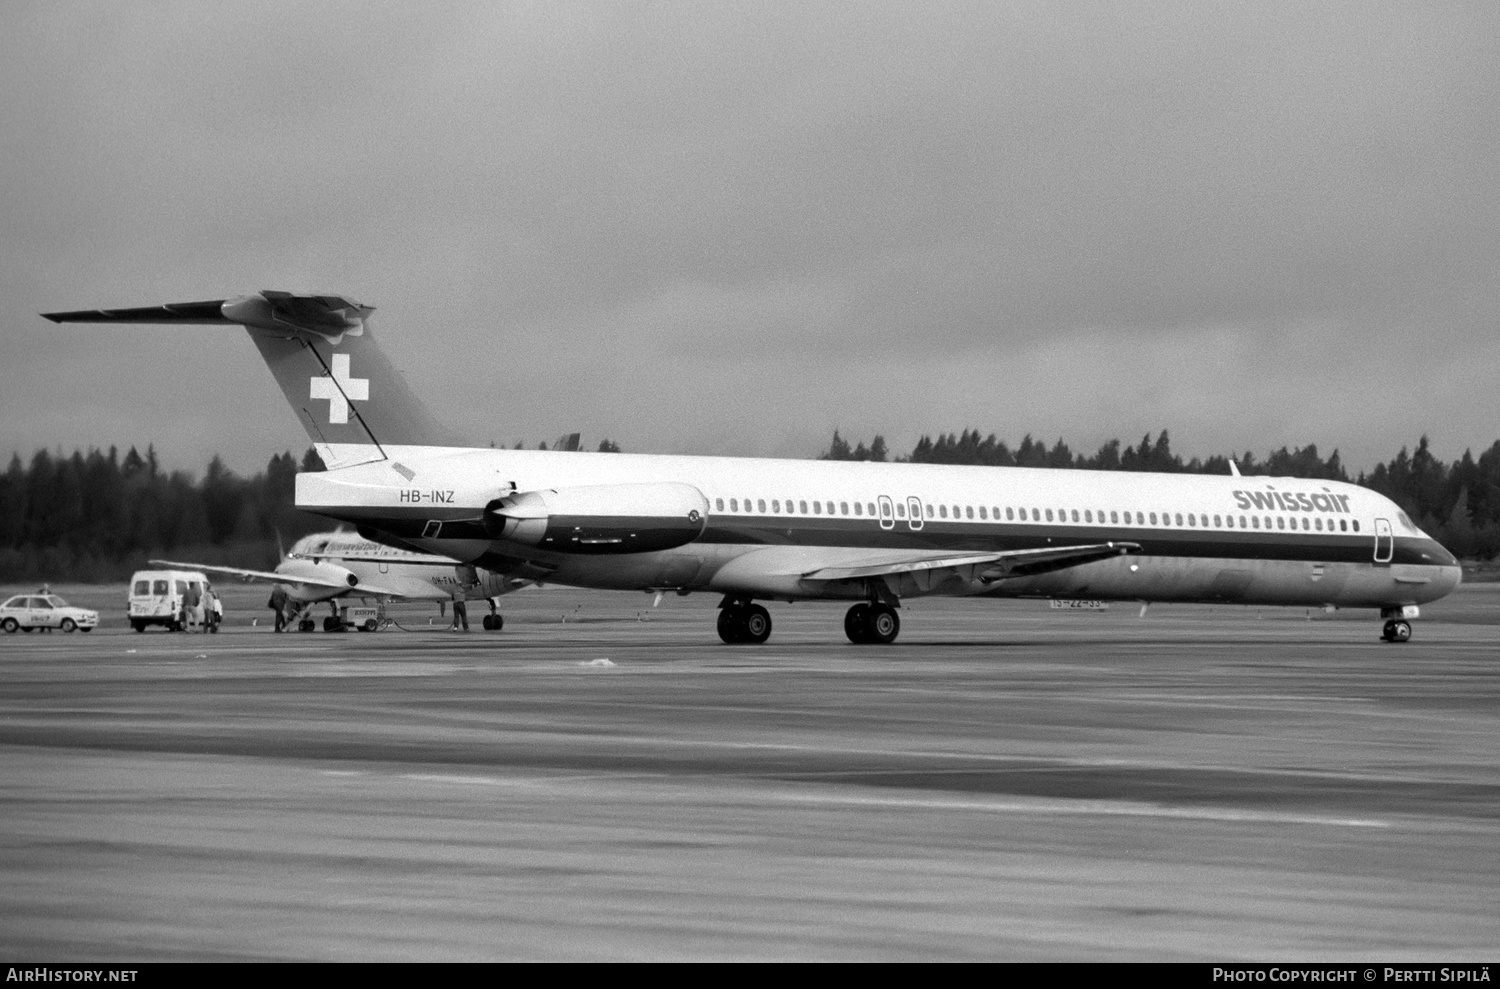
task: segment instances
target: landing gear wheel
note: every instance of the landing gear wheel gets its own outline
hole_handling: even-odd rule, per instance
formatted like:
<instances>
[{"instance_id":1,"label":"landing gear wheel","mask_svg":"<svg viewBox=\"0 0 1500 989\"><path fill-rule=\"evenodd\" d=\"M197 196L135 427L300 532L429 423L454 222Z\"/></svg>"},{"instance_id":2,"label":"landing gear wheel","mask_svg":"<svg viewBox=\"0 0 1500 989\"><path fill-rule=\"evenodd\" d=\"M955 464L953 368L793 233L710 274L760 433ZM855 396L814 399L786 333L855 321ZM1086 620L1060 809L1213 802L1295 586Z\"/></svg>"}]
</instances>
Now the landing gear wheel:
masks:
<instances>
[{"instance_id":1,"label":"landing gear wheel","mask_svg":"<svg viewBox=\"0 0 1500 989\"><path fill-rule=\"evenodd\" d=\"M298 622L298 632L310 633L316 630L316 623L314 619L310 618L305 618Z\"/></svg>"},{"instance_id":2,"label":"landing gear wheel","mask_svg":"<svg viewBox=\"0 0 1500 989\"><path fill-rule=\"evenodd\" d=\"M844 626L846 635L851 642L857 644L862 644L867 642L870 606L862 603L852 606L845 615Z\"/></svg>"},{"instance_id":3,"label":"landing gear wheel","mask_svg":"<svg viewBox=\"0 0 1500 989\"><path fill-rule=\"evenodd\" d=\"M867 642L874 644L889 644L895 640L900 631L900 620L895 610L885 604L877 604L870 607L865 629Z\"/></svg>"},{"instance_id":4,"label":"landing gear wheel","mask_svg":"<svg viewBox=\"0 0 1500 989\"><path fill-rule=\"evenodd\" d=\"M1409 622L1402 620L1386 621L1382 636L1388 642L1397 643L1409 641L1412 634L1412 628Z\"/></svg>"},{"instance_id":5,"label":"landing gear wheel","mask_svg":"<svg viewBox=\"0 0 1500 989\"><path fill-rule=\"evenodd\" d=\"M772 629L772 620L767 610L759 605L750 605L744 612L739 624L743 637L742 641L754 644L764 643L770 636Z\"/></svg>"},{"instance_id":6,"label":"landing gear wheel","mask_svg":"<svg viewBox=\"0 0 1500 989\"><path fill-rule=\"evenodd\" d=\"M143 633L146 627L146 623L143 621L138 621L132 620L130 624L133 630L138 633Z\"/></svg>"},{"instance_id":7,"label":"landing gear wheel","mask_svg":"<svg viewBox=\"0 0 1500 989\"><path fill-rule=\"evenodd\" d=\"M498 614L492 614L483 616L482 623L482 627L488 631L500 631L503 627L503 617Z\"/></svg>"},{"instance_id":8,"label":"landing gear wheel","mask_svg":"<svg viewBox=\"0 0 1500 989\"><path fill-rule=\"evenodd\" d=\"M717 631L722 641L727 644L736 644L743 641L741 629L743 622L743 610L739 608L727 607L721 609L717 622Z\"/></svg>"},{"instance_id":9,"label":"landing gear wheel","mask_svg":"<svg viewBox=\"0 0 1500 989\"><path fill-rule=\"evenodd\" d=\"M77 624L72 618L64 618L60 624L61 631L65 633L73 633L77 628Z\"/></svg>"}]
</instances>

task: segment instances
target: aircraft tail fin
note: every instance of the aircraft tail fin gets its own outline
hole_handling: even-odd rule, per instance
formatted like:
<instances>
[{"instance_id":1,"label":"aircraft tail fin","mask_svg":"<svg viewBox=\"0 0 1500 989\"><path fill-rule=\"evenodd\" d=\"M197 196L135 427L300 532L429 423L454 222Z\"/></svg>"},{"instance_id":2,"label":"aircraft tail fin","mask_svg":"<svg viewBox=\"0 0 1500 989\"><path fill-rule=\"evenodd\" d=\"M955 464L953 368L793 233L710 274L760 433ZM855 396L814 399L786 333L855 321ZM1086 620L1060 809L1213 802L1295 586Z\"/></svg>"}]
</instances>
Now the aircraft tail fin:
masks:
<instances>
[{"instance_id":1,"label":"aircraft tail fin","mask_svg":"<svg viewBox=\"0 0 1500 989\"><path fill-rule=\"evenodd\" d=\"M329 469L386 458L385 446L466 446L431 414L373 339L367 320L374 309L335 295L300 295L284 292L264 291L228 299L139 308L46 313L42 316L54 322L238 324L244 326Z\"/></svg>"}]
</instances>

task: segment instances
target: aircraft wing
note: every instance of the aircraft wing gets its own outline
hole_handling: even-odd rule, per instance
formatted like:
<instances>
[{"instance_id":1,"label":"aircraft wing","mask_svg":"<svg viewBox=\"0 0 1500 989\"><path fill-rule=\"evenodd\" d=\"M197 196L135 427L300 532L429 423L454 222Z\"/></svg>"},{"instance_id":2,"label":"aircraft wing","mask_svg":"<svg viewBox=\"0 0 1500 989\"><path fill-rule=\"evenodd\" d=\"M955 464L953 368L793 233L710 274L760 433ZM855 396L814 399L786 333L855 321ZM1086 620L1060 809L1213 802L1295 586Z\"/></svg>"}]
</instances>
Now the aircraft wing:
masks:
<instances>
[{"instance_id":1,"label":"aircraft wing","mask_svg":"<svg viewBox=\"0 0 1500 989\"><path fill-rule=\"evenodd\" d=\"M290 585L303 584L345 590L353 590L347 582L310 575L293 575L274 572L176 561L150 560L151 565L171 569L202 571L226 574L239 577L245 580L262 580ZM372 595L394 593L371 588L361 583L358 590Z\"/></svg>"},{"instance_id":2,"label":"aircraft wing","mask_svg":"<svg viewBox=\"0 0 1500 989\"><path fill-rule=\"evenodd\" d=\"M986 583L1017 577L1029 576L1140 551L1140 545L1129 541L972 554L918 552L890 553L855 561L845 561L843 565L822 567L801 574L801 579L808 581L835 581L973 568L974 577Z\"/></svg>"}]
</instances>

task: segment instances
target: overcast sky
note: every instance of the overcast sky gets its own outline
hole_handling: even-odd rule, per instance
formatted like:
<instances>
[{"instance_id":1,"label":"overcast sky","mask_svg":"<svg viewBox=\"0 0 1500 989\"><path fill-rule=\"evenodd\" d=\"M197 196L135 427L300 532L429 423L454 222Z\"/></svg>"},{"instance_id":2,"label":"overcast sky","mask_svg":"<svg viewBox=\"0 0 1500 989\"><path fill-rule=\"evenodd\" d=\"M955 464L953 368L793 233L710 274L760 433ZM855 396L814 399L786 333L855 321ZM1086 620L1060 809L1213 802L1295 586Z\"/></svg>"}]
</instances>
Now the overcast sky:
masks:
<instances>
[{"instance_id":1,"label":"overcast sky","mask_svg":"<svg viewBox=\"0 0 1500 989\"><path fill-rule=\"evenodd\" d=\"M629 451L814 456L835 429L906 452L920 435L977 427L1015 443L1026 433L1085 449L1169 427L1177 451L1193 455L1316 443L1365 468L1427 432L1444 459L1500 439L1500 4L1482 3L790 3L75 3L0 3L0 451L155 443L168 465L200 472L214 451L244 474L309 443L242 330L205 327L54 327L37 312L218 298L263 288L338 292L375 307L374 331L436 411L481 443L612 437Z\"/></svg>"}]
</instances>

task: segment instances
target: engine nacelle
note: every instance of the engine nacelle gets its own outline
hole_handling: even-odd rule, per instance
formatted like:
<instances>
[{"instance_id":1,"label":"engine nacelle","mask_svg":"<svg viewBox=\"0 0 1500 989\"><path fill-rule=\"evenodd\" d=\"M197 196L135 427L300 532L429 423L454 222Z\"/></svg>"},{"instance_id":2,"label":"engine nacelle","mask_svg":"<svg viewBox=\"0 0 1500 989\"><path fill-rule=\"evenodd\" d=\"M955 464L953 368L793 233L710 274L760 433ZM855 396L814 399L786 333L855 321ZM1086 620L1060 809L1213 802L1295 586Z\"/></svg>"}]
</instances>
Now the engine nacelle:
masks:
<instances>
[{"instance_id":1,"label":"engine nacelle","mask_svg":"<svg viewBox=\"0 0 1500 989\"><path fill-rule=\"evenodd\" d=\"M486 528L494 538L559 552L585 554L621 554L664 550L684 545L698 539L707 523L708 501L697 488L687 484L667 482L569 487L519 493L488 504L484 517Z\"/></svg>"}]
</instances>

